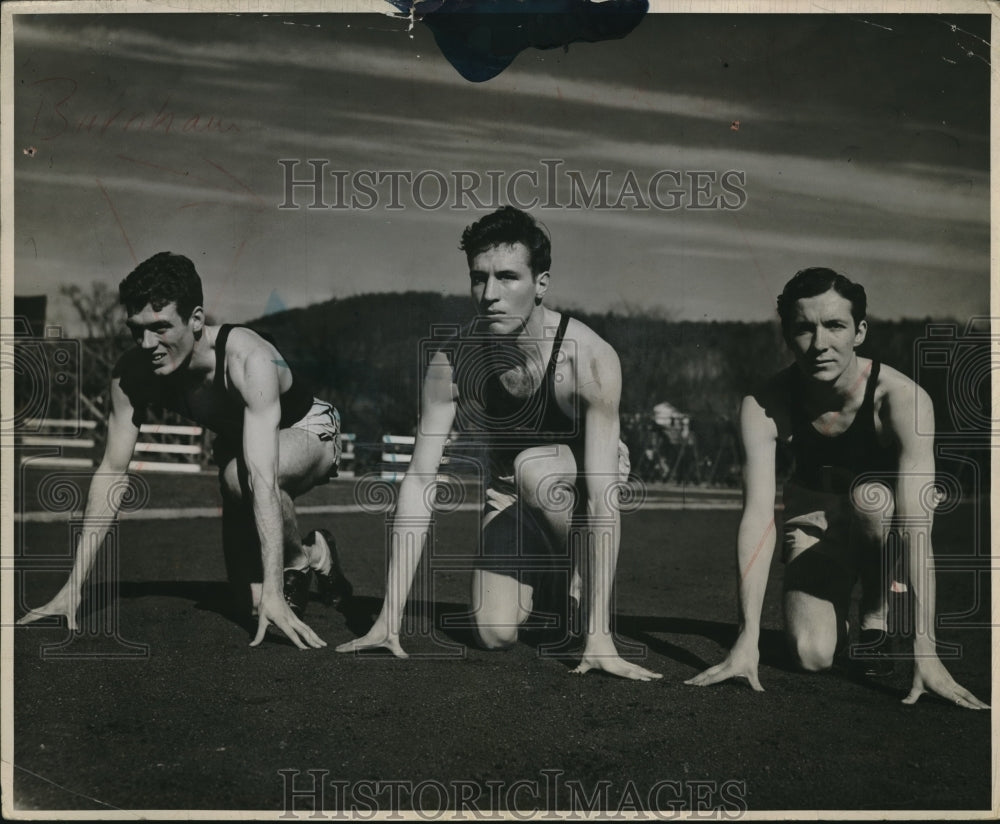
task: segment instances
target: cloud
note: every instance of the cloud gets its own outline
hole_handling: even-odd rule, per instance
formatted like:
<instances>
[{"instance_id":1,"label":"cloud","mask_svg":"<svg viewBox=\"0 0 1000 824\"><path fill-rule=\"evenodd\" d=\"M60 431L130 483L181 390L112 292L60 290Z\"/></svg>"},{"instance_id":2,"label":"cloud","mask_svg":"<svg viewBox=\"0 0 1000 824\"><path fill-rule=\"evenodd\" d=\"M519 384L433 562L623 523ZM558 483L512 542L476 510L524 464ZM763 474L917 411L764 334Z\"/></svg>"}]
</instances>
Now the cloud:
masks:
<instances>
[{"instance_id":1,"label":"cloud","mask_svg":"<svg viewBox=\"0 0 1000 824\"><path fill-rule=\"evenodd\" d=\"M916 242L895 238L846 240L842 237L833 235L808 235L770 230L742 229L738 231L728 228L714 227L691 227L674 233L667 229L664 233L685 240L689 246L693 240L712 250L728 249L741 254L744 258L761 255L779 255L808 254L817 259L834 258L885 264L897 267L915 266L937 268L954 272L981 273L985 276L989 261L988 252L941 244ZM662 246L659 251L677 253L677 246Z\"/></svg>"},{"instance_id":2,"label":"cloud","mask_svg":"<svg viewBox=\"0 0 1000 824\"><path fill-rule=\"evenodd\" d=\"M620 158L629 158L629 167L651 171L660 168L721 171L732 169L747 172L747 189L753 188L758 194L777 193L799 195L821 200L831 212L848 204L903 216L921 216L929 219L988 224L988 172L952 168L919 166L913 168L851 163L841 159L805 157L784 152L749 151L738 147L723 149L679 144L598 140L589 142L579 150L578 157L590 157L597 166L608 165Z\"/></svg>"},{"instance_id":3,"label":"cloud","mask_svg":"<svg viewBox=\"0 0 1000 824\"><path fill-rule=\"evenodd\" d=\"M604 65L552 52L529 53L488 84L468 84L440 57L426 30L407 35L404 23L379 18L383 31L347 27L340 16L307 28L279 18L172 15L164 25L143 15L75 17L17 18L15 45L32 55L33 71L71 74L81 82L70 120L117 109L116 95L152 113L169 94L178 114L220 110L240 127L240 133L191 135L69 133L44 147L55 168L17 157L18 286L102 273L97 259L108 257L115 273L126 250L96 185L98 175L117 205L136 248L183 243L214 261L227 261L241 242L238 273L219 281L219 312L239 315L257 292L267 297L278 273L289 272L281 296L296 303L368 289L439 288L442 271L462 273L457 234L479 213L469 209L420 210L407 197L405 210L279 211L283 178L278 158L329 158L328 170L486 171L544 170L539 159L560 158L589 183L598 169L609 169L612 201L629 170L644 184L659 169L747 172L747 203L739 212L531 209L549 226L566 287L590 309L616 299L678 299L685 315L709 307L728 317L750 312L743 268L760 282L760 312L771 312L773 277L801 259L856 263L858 270L877 269L900 290L899 310L960 306L988 295L989 217L988 141L985 134L940 127L920 133L921 124L933 124L934 100L900 118L896 101L859 91L834 100L782 74L784 95L741 81L736 66L700 94L688 93L700 80L681 55L676 76L664 73L675 57L658 54L653 31L643 33L651 50L628 54L629 43L605 45L619 51L615 72L596 73ZM15 117L21 128L32 123L38 90L17 95ZM263 193L264 209L230 176L207 164L205 155L221 159L228 171ZM28 234L43 248L42 259L29 265ZM610 289L604 273L628 264ZM640 62L648 73L619 71ZM738 133L728 128L733 118L745 124ZM493 201L485 179L481 199ZM114 77L110 86L89 78Z\"/></svg>"},{"instance_id":4,"label":"cloud","mask_svg":"<svg viewBox=\"0 0 1000 824\"><path fill-rule=\"evenodd\" d=\"M639 89L626 84L595 80L580 80L547 74L534 67L530 72L513 66L488 84L469 85L439 54L421 55L409 41L401 23L398 38L403 47L384 48L347 42L339 38L335 46L320 33L311 43L275 36L259 48L249 48L237 39L198 41L160 35L144 29L93 23L73 29L48 20L44 23L19 21L14 48L53 48L72 54L84 52L93 55L94 44L101 43L99 54L104 58L236 73L235 87L245 70L267 66L280 70L294 68L324 73L335 72L356 76L402 80L416 84L431 84L481 95L509 95L578 104L605 109L638 111L645 114L672 115L716 121L754 118L763 113L756 106L703 95L691 95L654 89Z\"/></svg>"}]
</instances>

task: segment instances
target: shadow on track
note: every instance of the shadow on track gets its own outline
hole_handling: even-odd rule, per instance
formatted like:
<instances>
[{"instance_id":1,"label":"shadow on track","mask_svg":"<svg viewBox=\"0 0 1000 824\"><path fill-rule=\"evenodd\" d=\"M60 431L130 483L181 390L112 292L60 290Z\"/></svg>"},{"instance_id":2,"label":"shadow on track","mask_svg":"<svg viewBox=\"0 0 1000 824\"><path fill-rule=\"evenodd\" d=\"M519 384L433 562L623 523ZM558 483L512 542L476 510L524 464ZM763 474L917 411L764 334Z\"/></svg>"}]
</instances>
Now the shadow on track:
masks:
<instances>
[{"instance_id":1,"label":"shadow on track","mask_svg":"<svg viewBox=\"0 0 1000 824\"><path fill-rule=\"evenodd\" d=\"M251 615L248 594L235 589L225 581L153 581L149 582L119 582L118 594L121 599L137 599L151 597L166 597L192 601L195 609L214 613L246 631L252 637L257 631L257 618ZM269 636L270 640L293 646L292 642L281 632L272 627ZM352 599L348 599L335 610L347 616ZM81 609L81 616L91 608L86 600ZM317 595L310 593L311 602L315 602L314 609L318 606ZM319 609L332 609L320 605ZM307 623L310 613L306 612Z\"/></svg>"},{"instance_id":2,"label":"shadow on track","mask_svg":"<svg viewBox=\"0 0 1000 824\"><path fill-rule=\"evenodd\" d=\"M739 632L735 623L669 616L638 616L615 614L612 619L615 635L620 639L644 645L652 652L699 672L713 664L687 649L660 636L665 635L700 636L719 645L721 655L733 645ZM119 598L169 597L192 601L195 609L212 612L253 634L256 630L256 621L240 603L231 586L223 581L158 581L154 582L119 582ZM406 605L403 629L406 635L426 633L433 627L433 635L456 644L479 649L472 616L467 604L414 598ZM534 612L522 630L520 642L539 651L542 657L560 659L567 668L575 667L582 648L582 638L567 631L568 619L564 609L554 612ZM379 597L353 595L334 609L343 616L346 628L357 637L366 635L383 605ZM780 630L763 629L760 638L761 665L807 677L795 664L788 651L784 636ZM838 659L829 674L857 683L882 694L897 696L900 689L861 674L844 659ZM85 601L81 609L81 617L98 608ZM284 636L275 635L274 640L289 642Z\"/></svg>"},{"instance_id":3,"label":"shadow on track","mask_svg":"<svg viewBox=\"0 0 1000 824\"><path fill-rule=\"evenodd\" d=\"M629 639L645 645L654 652L701 672L717 661L708 662L691 652L669 641L651 634L692 635L701 636L714 642L725 650L731 648L738 636L738 626L733 623L679 617L615 615L614 626L617 633ZM760 663L789 671L797 671L788 655L783 635L780 631L763 629L760 636Z\"/></svg>"}]
</instances>

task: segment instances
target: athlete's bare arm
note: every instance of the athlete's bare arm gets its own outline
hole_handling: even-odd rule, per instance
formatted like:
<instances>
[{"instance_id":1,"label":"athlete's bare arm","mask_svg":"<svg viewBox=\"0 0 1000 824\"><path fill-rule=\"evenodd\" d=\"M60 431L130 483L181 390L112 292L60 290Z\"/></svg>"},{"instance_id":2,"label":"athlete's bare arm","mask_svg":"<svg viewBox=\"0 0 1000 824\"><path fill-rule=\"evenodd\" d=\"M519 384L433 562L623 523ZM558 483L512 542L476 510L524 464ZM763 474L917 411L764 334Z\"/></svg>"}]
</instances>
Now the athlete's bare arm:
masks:
<instances>
[{"instance_id":1,"label":"athlete's bare arm","mask_svg":"<svg viewBox=\"0 0 1000 824\"><path fill-rule=\"evenodd\" d=\"M895 502L897 519L910 534L902 543L909 555L910 585L915 604L914 670L912 689L903 703L913 704L924 692L933 692L961 706L972 709L983 709L988 707L954 680L937 656L935 631L936 613L936 586L931 539L931 529L933 517L932 496L928 487L934 480L935 464L933 448L934 416L932 401L924 390L895 370L886 370L885 382L887 389L882 406L882 419L899 446L899 470Z\"/></svg>"},{"instance_id":2,"label":"athlete's bare arm","mask_svg":"<svg viewBox=\"0 0 1000 824\"><path fill-rule=\"evenodd\" d=\"M113 378L110 388L111 407L104 455L91 482L86 505L83 529L77 543L73 568L65 584L53 599L45 605L26 614L18 623L27 624L48 616L65 616L69 628L75 630L77 626L77 615L84 586L111 525L119 513L122 497L126 490L128 468L140 430L133 422L134 409L128 397L121 388L119 378Z\"/></svg>"},{"instance_id":3,"label":"athlete's bare arm","mask_svg":"<svg viewBox=\"0 0 1000 824\"><path fill-rule=\"evenodd\" d=\"M252 511L260 541L263 570L263 580L257 635L250 644L256 646L263 640L269 622L273 622L300 648L326 646L324 642L300 619L294 615L283 596L284 538L280 496L278 436L281 414L278 366L272 349L264 342L248 341L249 336L242 336L239 340L234 339L227 355L227 370L231 384L244 401L243 450L252 502Z\"/></svg>"},{"instance_id":4,"label":"athlete's bare arm","mask_svg":"<svg viewBox=\"0 0 1000 824\"><path fill-rule=\"evenodd\" d=\"M385 647L401 658L407 657L398 640L402 615L426 542L432 515L431 505L437 473L456 414L451 364L444 353L438 351L429 365L422 388L420 421L410 464L401 484L391 533L386 591L382 609L371 630L365 636L337 646L337 652L348 652L368 648Z\"/></svg>"},{"instance_id":5,"label":"athlete's bare arm","mask_svg":"<svg viewBox=\"0 0 1000 824\"><path fill-rule=\"evenodd\" d=\"M775 420L765 411L766 399L748 395L743 401L740 416L741 437L746 455L743 473L744 481L744 503L737 541L737 559L741 626L736 642L726 659L685 682L692 685L705 686L736 677L746 678L754 690L763 691L758 675L760 622L763 601L775 544L774 504L776 489L776 474L775 465L778 431Z\"/></svg>"},{"instance_id":6,"label":"athlete's bare arm","mask_svg":"<svg viewBox=\"0 0 1000 824\"><path fill-rule=\"evenodd\" d=\"M585 549L587 555L585 589L588 594L588 627L581 664L573 671L579 675L597 668L624 678L647 681L663 676L621 658L615 646L611 630L611 595L620 546L620 514L618 505L619 461L619 407L621 392L621 371L619 359L613 348L589 330L574 323L573 336L577 345L575 368L575 383L583 416L584 436L583 470L587 495Z\"/></svg>"}]
</instances>

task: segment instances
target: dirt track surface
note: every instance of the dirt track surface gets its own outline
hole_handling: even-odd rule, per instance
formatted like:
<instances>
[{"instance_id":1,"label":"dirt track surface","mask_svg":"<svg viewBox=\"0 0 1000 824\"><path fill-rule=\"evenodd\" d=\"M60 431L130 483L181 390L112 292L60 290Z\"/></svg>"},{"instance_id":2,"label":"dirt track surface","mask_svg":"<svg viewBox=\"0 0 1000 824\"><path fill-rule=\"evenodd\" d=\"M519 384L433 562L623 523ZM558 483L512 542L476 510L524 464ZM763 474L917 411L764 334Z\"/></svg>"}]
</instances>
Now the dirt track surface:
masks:
<instances>
[{"instance_id":1,"label":"dirt track surface","mask_svg":"<svg viewBox=\"0 0 1000 824\"><path fill-rule=\"evenodd\" d=\"M402 640L412 659L335 654L332 647L365 631L379 608L384 586L384 518L374 513L303 515L302 532L324 525L334 530L356 597L341 611L311 603L306 620L331 646L302 653L275 635L252 650L251 627L228 612L218 519L122 520L117 640L86 632L75 638L57 626L15 629L15 804L22 810L283 810L287 788L308 789L319 776L327 809L452 808L463 796L468 808L577 809L595 798L607 809L721 809L733 818L743 801L750 810L855 810L988 809L990 804L990 712L968 712L926 696L912 707L899 703L910 685L909 663L879 682L852 677L844 666L817 676L793 671L780 634L781 563L774 561L764 613L760 695L741 682L696 689L681 682L721 659L735 632L734 536L739 512L648 509L626 516L615 604L617 635L622 644L641 645L633 656L665 677L654 683L633 683L597 674L571 675L576 659L544 656L528 641L499 654L476 649L458 620L468 601L468 573L439 571L415 602L414 632ZM959 657L945 662L957 680L988 702L991 668L989 627L989 611L988 577L960 568L939 573L939 613L967 615L939 631L939 641L961 645ZM977 510L966 504L937 521L936 550L943 559L969 554L976 548ZM211 506L216 500L210 479L155 480L151 506ZM24 559L66 551L68 527L59 522L19 524L17 550ZM438 517L436 558L466 552L476 533L476 513L463 511ZM66 574L21 567L17 614L50 598ZM305 504L349 500L349 482L318 491ZM121 642L147 645L129 658L71 658L61 654L137 652ZM106 625L113 607L90 613L96 625ZM435 633L418 631L430 604ZM311 799L299 798L298 810L310 810Z\"/></svg>"}]
</instances>

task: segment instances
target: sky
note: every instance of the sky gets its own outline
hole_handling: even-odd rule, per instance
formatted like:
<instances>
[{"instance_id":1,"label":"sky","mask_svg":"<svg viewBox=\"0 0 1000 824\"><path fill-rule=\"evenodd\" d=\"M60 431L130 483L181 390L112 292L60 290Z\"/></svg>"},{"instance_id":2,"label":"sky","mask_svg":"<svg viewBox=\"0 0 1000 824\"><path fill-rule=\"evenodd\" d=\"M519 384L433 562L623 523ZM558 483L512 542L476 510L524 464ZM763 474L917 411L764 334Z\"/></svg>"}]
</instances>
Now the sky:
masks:
<instances>
[{"instance_id":1,"label":"sky","mask_svg":"<svg viewBox=\"0 0 1000 824\"><path fill-rule=\"evenodd\" d=\"M625 39L524 51L501 75L482 83L467 82L443 57L426 25L386 15L183 14L17 15L14 27L15 294L49 294L50 320L72 329L72 311L58 295L61 284L118 283L140 260L165 249L191 257L205 281L206 309L216 318L233 321L358 293L417 290L466 293L468 268L457 245L463 228L512 196L545 224L553 239L550 304L589 311L646 310L676 319L761 320L774 318L774 298L795 270L829 265L865 284L874 317L972 317L989 311L989 17L809 15L648 15ZM312 208L312 189L285 184L313 176L309 159L323 164L323 208ZM587 205L584 192L603 177L607 190Z\"/></svg>"}]
</instances>

